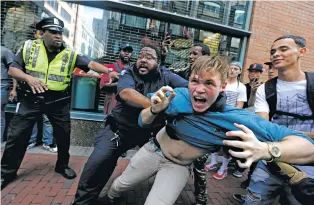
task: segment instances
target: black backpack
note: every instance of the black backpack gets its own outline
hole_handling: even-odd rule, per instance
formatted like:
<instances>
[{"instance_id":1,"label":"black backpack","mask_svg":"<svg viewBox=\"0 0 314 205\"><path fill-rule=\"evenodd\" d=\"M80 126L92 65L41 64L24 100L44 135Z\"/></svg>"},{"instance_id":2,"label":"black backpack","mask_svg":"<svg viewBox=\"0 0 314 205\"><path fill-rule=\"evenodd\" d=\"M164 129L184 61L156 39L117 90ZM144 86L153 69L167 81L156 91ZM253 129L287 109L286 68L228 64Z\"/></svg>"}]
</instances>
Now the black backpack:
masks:
<instances>
[{"instance_id":1,"label":"black backpack","mask_svg":"<svg viewBox=\"0 0 314 205\"><path fill-rule=\"evenodd\" d=\"M265 86L265 88L266 100L269 106L270 111L269 114L269 120L271 120L276 111L277 101L277 90L276 92L277 77L266 81ZM314 72L305 72L307 82L307 86L306 90L307 98L309 106L312 111L313 121L314 119Z\"/></svg>"}]
</instances>

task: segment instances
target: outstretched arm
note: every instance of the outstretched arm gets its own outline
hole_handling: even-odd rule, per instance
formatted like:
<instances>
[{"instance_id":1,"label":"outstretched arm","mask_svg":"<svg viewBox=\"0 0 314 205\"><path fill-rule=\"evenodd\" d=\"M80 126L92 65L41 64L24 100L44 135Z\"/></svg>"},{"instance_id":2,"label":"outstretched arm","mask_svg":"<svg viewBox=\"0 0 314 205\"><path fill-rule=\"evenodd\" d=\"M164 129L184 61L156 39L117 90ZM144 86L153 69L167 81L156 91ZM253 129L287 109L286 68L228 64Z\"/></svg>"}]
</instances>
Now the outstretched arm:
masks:
<instances>
[{"instance_id":1,"label":"outstretched arm","mask_svg":"<svg viewBox=\"0 0 314 205\"><path fill-rule=\"evenodd\" d=\"M264 160L270 160L272 157L269 151L267 142L262 142L258 140L252 131L245 126L241 125L235 124L235 126L242 130L236 131L230 131L226 133L227 136L234 137L240 137L243 141L231 140L223 140L224 145L238 148L243 149L243 152L237 152L230 150L228 151L232 156L243 159L247 159L245 163L238 161L239 166L243 168L249 168L253 161ZM306 139L299 136L292 135L284 137L281 142L275 142L281 152L281 156L278 161L285 162L291 164L308 164L314 162L314 147L313 143Z\"/></svg>"}]
</instances>

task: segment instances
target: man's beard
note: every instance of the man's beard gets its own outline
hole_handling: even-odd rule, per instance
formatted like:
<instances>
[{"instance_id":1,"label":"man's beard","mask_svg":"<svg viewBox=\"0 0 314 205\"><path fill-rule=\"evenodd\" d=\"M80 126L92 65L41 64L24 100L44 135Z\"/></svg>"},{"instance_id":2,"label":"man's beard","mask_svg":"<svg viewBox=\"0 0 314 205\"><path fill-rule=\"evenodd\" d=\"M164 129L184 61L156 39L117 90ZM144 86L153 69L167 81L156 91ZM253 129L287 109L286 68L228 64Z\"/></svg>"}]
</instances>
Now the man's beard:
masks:
<instances>
[{"instance_id":1,"label":"man's beard","mask_svg":"<svg viewBox=\"0 0 314 205\"><path fill-rule=\"evenodd\" d=\"M130 60L129 56L126 61L124 58L124 57L120 55L120 60L121 60L123 64L129 64Z\"/></svg>"},{"instance_id":2,"label":"man's beard","mask_svg":"<svg viewBox=\"0 0 314 205\"><path fill-rule=\"evenodd\" d=\"M140 67L141 69L141 64L136 70L138 74L148 80L155 77L156 75L157 72L158 74L158 65L154 66L152 69L148 69L146 66L142 66L146 68L148 72L145 74L141 74L139 71Z\"/></svg>"}]
</instances>

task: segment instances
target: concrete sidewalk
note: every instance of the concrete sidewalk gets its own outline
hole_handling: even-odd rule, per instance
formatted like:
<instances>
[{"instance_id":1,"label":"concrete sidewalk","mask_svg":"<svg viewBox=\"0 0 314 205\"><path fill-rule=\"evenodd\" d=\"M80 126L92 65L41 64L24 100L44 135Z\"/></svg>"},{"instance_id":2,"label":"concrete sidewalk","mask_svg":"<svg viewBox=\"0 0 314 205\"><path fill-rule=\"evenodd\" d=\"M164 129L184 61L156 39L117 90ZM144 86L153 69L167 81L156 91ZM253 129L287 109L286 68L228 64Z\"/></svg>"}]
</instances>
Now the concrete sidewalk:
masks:
<instances>
[{"instance_id":1,"label":"concrete sidewalk","mask_svg":"<svg viewBox=\"0 0 314 205\"><path fill-rule=\"evenodd\" d=\"M73 200L77 187L80 175L84 165L87 160L88 153L93 149L90 148L71 147L72 152L77 151L80 149L86 156L76 156L72 154L70 161L70 165L78 174L78 178L71 180L67 180L60 175L54 172L54 165L56 161L56 154L50 154L46 151L42 152L41 147L38 147L37 153L27 153L18 174L18 178L12 183L7 186L1 193L1 205L9 204L13 205L22 204L20 205L33 204L54 205L61 204L63 205L70 204ZM240 183L246 179L246 176L241 179L234 178L230 172L227 178L221 181L218 181L212 178L213 173L208 173L208 190L209 204L239 204L232 198L232 194L236 192L244 193L244 190L240 188ZM143 205L145 200L154 181L154 176L124 194L120 205ZM194 190L193 181L192 176L175 204L181 204L190 205L195 203L193 192ZM129 160L124 158L120 158L116 168L106 187L103 190L100 197L104 196L109 186L115 178L121 174L129 162ZM133 150L128 155L129 158L132 152L137 152ZM37 150L29 150L34 152Z\"/></svg>"}]
</instances>

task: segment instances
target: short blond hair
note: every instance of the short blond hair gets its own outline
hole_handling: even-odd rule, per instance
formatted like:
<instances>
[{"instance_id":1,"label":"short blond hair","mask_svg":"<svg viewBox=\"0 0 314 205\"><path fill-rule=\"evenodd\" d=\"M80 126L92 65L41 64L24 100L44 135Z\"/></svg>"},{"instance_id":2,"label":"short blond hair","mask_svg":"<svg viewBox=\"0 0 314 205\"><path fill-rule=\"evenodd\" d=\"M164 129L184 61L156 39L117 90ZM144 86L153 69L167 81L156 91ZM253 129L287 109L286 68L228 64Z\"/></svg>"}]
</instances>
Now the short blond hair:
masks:
<instances>
[{"instance_id":1,"label":"short blond hair","mask_svg":"<svg viewBox=\"0 0 314 205\"><path fill-rule=\"evenodd\" d=\"M191 72L191 74L200 74L210 72L214 74L215 74L219 73L221 76L221 83L225 83L226 82L228 73L230 69L230 63L228 59L226 57L222 56L199 56L192 65Z\"/></svg>"}]
</instances>

